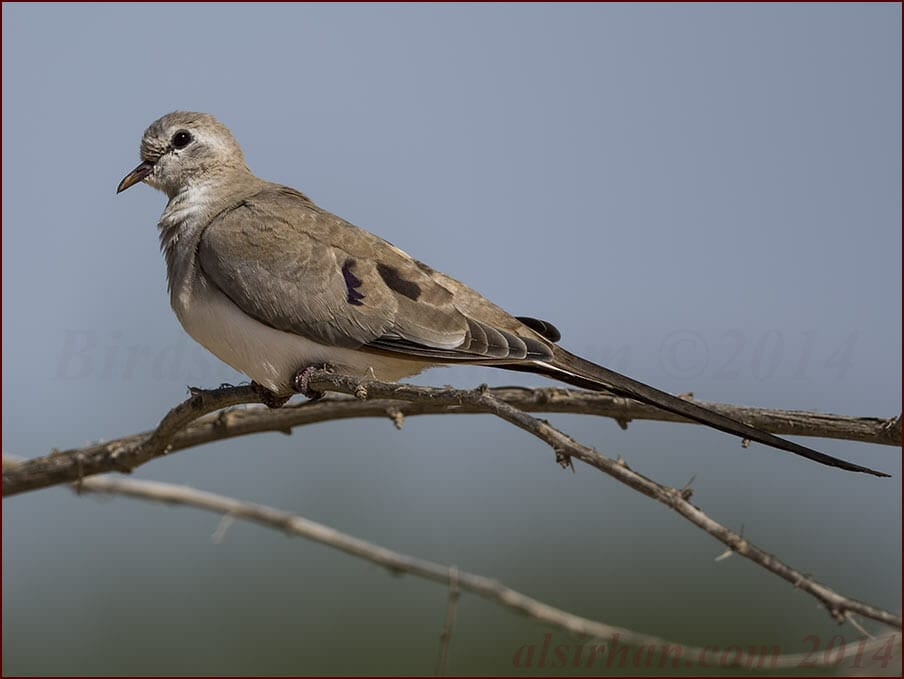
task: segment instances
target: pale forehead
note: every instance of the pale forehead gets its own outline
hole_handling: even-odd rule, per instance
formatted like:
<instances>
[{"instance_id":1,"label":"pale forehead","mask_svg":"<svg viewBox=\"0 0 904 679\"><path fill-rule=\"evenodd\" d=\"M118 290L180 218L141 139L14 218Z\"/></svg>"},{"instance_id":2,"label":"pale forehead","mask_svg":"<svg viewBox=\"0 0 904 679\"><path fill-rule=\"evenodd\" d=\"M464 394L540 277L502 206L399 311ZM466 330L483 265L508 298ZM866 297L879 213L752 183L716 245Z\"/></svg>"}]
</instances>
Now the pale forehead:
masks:
<instances>
[{"instance_id":1,"label":"pale forehead","mask_svg":"<svg viewBox=\"0 0 904 679\"><path fill-rule=\"evenodd\" d=\"M144 139L149 140L169 136L175 129L184 128L196 131L209 131L231 137L229 130L221 123L209 114L196 112L176 111L165 115L152 123L144 133Z\"/></svg>"}]
</instances>

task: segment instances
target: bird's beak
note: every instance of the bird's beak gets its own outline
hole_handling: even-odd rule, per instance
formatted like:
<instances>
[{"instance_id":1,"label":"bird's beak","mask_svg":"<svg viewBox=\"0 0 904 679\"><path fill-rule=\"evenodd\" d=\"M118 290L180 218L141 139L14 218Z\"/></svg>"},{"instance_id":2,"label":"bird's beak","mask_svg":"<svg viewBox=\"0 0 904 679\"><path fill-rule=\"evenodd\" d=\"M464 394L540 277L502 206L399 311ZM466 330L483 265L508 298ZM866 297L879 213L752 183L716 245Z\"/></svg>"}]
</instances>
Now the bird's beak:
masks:
<instances>
[{"instance_id":1,"label":"bird's beak","mask_svg":"<svg viewBox=\"0 0 904 679\"><path fill-rule=\"evenodd\" d=\"M152 171L154 167L154 163L150 161L144 161L122 179L117 188L117 194L144 180Z\"/></svg>"}]
</instances>

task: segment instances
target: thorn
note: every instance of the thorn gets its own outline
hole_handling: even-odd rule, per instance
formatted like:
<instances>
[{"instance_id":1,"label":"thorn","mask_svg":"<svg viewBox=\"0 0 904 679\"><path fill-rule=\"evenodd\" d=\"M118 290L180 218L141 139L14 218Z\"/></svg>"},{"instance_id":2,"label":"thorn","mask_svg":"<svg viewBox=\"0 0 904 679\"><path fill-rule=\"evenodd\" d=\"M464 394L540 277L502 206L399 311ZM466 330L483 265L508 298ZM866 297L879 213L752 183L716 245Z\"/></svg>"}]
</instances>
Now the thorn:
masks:
<instances>
[{"instance_id":1,"label":"thorn","mask_svg":"<svg viewBox=\"0 0 904 679\"><path fill-rule=\"evenodd\" d=\"M740 539L738 545L734 547L730 546L721 554L714 559L714 561L718 562L726 559L736 552L745 553L748 545L747 541L743 539L745 528L744 524L742 524L738 534ZM796 583L794 587L798 587Z\"/></svg>"},{"instance_id":2,"label":"thorn","mask_svg":"<svg viewBox=\"0 0 904 679\"><path fill-rule=\"evenodd\" d=\"M868 632L854 617L850 611L847 611L845 614L847 621L865 636L871 639L875 639L876 637Z\"/></svg>"},{"instance_id":3,"label":"thorn","mask_svg":"<svg viewBox=\"0 0 904 679\"><path fill-rule=\"evenodd\" d=\"M732 556L735 551L728 547L725 551L713 559L716 562L720 562Z\"/></svg>"},{"instance_id":4,"label":"thorn","mask_svg":"<svg viewBox=\"0 0 904 679\"><path fill-rule=\"evenodd\" d=\"M627 430L628 428L629 422L632 420L626 419L615 418L615 420L619 427L623 430Z\"/></svg>"},{"instance_id":5,"label":"thorn","mask_svg":"<svg viewBox=\"0 0 904 679\"><path fill-rule=\"evenodd\" d=\"M127 446L118 445L114 448L109 448L108 451L109 458L119 472L127 474L131 474L133 470L127 463L120 461L120 457L126 452Z\"/></svg>"},{"instance_id":6,"label":"thorn","mask_svg":"<svg viewBox=\"0 0 904 679\"><path fill-rule=\"evenodd\" d=\"M393 423L393 424L397 430L401 430L403 426L404 420L404 414L400 409L396 408L392 408L387 410L387 414Z\"/></svg>"},{"instance_id":7,"label":"thorn","mask_svg":"<svg viewBox=\"0 0 904 679\"><path fill-rule=\"evenodd\" d=\"M211 535L210 540L215 544L220 544L223 540L230 527L235 523L235 519L233 515L229 514L224 514L217 527Z\"/></svg>"},{"instance_id":8,"label":"thorn","mask_svg":"<svg viewBox=\"0 0 904 679\"><path fill-rule=\"evenodd\" d=\"M555 455L555 459L558 465L564 469L569 468L571 469L573 473L576 473L574 467L573 462L571 456L559 448L554 448Z\"/></svg>"},{"instance_id":9,"label":"thorn","mask_svg":"<svg viewBox=\"0 0 904 679\"><path fill-rule=\"evenodd\" d=\"M694 491L692 485L696 479L696 475L693 475L679 491L681 497L686 501L690 500L693 495Z\"/></svg>"}]
</instances>

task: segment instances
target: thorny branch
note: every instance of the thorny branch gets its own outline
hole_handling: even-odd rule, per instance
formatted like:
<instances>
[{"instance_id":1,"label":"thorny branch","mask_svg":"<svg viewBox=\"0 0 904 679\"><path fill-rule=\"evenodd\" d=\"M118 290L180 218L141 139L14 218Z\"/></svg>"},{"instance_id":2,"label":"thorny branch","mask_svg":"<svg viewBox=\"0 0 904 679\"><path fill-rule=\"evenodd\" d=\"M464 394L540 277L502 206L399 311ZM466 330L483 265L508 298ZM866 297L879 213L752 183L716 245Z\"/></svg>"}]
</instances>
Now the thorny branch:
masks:
<instances>
[{"instance_id":1,"label":"thorny branch","mask_svg":"<svg viewBox=\"0 0 904 679\"><path fill-rule=\"evenodd\" d=\"M455 620L456 603L461 591L470 592L511 610L587 640L585 647L593 654L594 641L604 649L609 643L668 651L681 651L675 656L685 663L688 659L705 660L708 652L712 655L712 649L692 647L575 615L512 589L495 580L445 565L409 556L354 537L308 519L273 508L174 484L107 477L95 477L74 485L79 492L119 495L157 502L190 506L219 514L230 520L242 519L287 532L328 546L384 567L394 575L406 574L449 585L449 599L436 674L443 675L447 667L450 637ZM837 659L826 654L805 653L764 656L752 656L741 653L733 656L723 667L750 667L752 663L766 670L837 665ZM869 657L876 651L895 648L901 640L894 634L861 641L858 652ZM10 466L20 463L12 460Z\"/></svg>"},{"instance_id":2,"label":"thorny branch","mask_svg":"<svg viewBox=\"0 0 904 679\"><path fill-rule=\"evenodd\" d=\"M725 526L713 520L689 501L692 491L664 486L630 469L624 461L609 458L577 442L544 421L530 416L520 408L558 412L592 412L613 417L621 422L646 416L643 407L621 399L565 389L540 390L431 388L356 379L320 371L308 383L313 390L340 392L356 398L332 398L273 411L227 411L191 424L194 419L229 406L259 402L259 394L249 387L230 387L212 391L194 390L191 397L168 413L156 430L80 449L57 453L3 468L3 493L7 495L66 482L83 482L84 477L108 471L126 471L165 453L209 441L265 430L290 432L293 426L332 419L377 415L390 418L398 426L407 414L470 412L492 413L543 440L554 449L558 462L569 465L573 457L606 473L622 483L667 506L727 546L731 550L770 571L818 599L835 619L842 623L852 613L901 629L902 621L898 615L845 596L797 571ZM836 435L847 426L852 438L887 443L900 439L900 417L888 420L873 419L866 427L863 419L744 408L740 416L736 406L720 406L716 408L775 433L812 433L821 418ZM565 407L570 400L574 411Z\"/></svg>"},{"instance_id":3,"label":"thorny branch","mask_svg":"<svg viewBox=\"0 0 904 679\"><path fill-rule=\"evenodd\" d=\"M448 405L467 403L494 414L544 441L554 449L558 461L565 463L575 458L605 473L635 490L664 504L727 546L731 550L770 571L818 599L838 622L844 622L849 611L900 629L902 625L901 617L890 612L844 596L787 565L776 557L764 551L737 533L712 519L689 501L692 494L691 489L677 489L660 484L630 469L623 460L613 460L575 441L545 421L533 417L494 396L488 388L469 390L428 388L368 380L362 381L341 375L322 373L310 380L310 387L319 390L332 390L354 395L359 399L383 398L415 401L425 399Z\"/></svg>"},{"instance_id":4,"label":"thorny branch","mask_svg":"<svg viewBox=\"0 0 904 679\"><path fill-rule=\"evenodd\" d=\"M21 466L3 472L3 496L9 496L23 492L74 481L91 475L113 471L127 472L152 459L172 452L218 440L267 431L278 431L289 434L294 427L320 422L363 417L390 418L398 428L406 417L428 414L469 414L486 412L485 407L467 402L444 401L433 398L429 388L407 387L420 390L418 399L376 398L373 393L366 401L338 395L272 410L262 408L221 410L230 406L261 403L259 394L248 385L208 391L194 390L191 397L171 410L154 432L145 432L31 459ZM815 436L876 443L900 447L902 442L901 416L885 419L746 407L697 401L703 405L769 432L781 435ZM687 422L680 417L631 400L602 393L574 389L502 387L488 390L496 399L524 412L589 414L613 418L624 428L632 420Z\"/></svg>"}]
</instances>

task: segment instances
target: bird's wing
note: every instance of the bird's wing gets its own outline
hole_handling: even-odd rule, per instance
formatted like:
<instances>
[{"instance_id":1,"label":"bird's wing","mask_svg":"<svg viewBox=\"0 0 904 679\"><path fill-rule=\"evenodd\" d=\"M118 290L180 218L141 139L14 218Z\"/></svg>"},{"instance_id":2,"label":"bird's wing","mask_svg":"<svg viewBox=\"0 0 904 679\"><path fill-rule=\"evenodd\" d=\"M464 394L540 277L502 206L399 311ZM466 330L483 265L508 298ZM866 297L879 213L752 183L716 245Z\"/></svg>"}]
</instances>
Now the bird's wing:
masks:
<instances>
[{"instance_id":1,"label":"bird's wing","mask_svg":"<svg viewBox=\"0 0 904 679\"><path fill-rule=\"evenodd\" d=\"M461 283L427 267L389 243L317 207L303 195L286 187L271 185L215 217L203 233L198 248L198 263L205 274L244 312L262 323L327 345L404 354L424 358L427 362L486 361L552 357L548 336L557 332L551 325L532 319L518 320Z\"/></svg>"},{"instance_id":2,"label":"bird's wing","mask_svg":"<svg viewBox=\"0 0 904 679\"><path fill-rule=\"evenodd\" d=\"M328 345L399 354L422 359L425 363L478 362L542 374L583 387L621 394L725 431L826 464L881 476L886 474L835 458L775 436L577 357L554 344L559 332L551 325L535 319L513 317L467 286L424 265L391 244L324 211L295 190L269 184L258 193L216 216L204 231L198 247L198 261L204 273L245 313L265 324Z\"/></svg>"}]
</instances>

